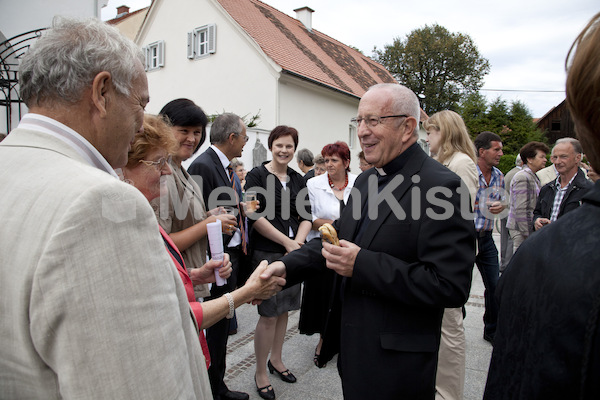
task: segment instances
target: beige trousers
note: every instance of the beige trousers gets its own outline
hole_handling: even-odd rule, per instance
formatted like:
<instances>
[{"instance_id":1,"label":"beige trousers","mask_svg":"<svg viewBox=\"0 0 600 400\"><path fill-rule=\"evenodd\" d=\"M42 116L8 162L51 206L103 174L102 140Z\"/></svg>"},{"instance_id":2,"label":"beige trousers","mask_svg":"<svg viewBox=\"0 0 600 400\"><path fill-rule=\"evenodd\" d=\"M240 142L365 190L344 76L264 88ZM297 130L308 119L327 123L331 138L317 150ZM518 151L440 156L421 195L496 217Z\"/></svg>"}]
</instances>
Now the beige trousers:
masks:
<instances>
[{"instance_id":1,"label":"beige trousers","mask_svg":"<svg viewBox=\"0 0 600 400\"><path fill-rule=\"evenodd\" d=\"M463 317L462 308L452 308L450 309L445 309L442 322L441 340L438 357L438 365L436 377L436 400L462 400L464 389L466 357L466 341L463 323Z\"/></svg>"},{"instance_id":2,"label":"beige trousers","mask_svg":"<svg viewBox=\"0 0 600 400\"><path fill-rule=\"evenodd\" d=\"M521 231L515 230L509 230L510 235L513 241L513 251L516 252L517 250L526 238Z\"/></svg>"}]
</instances>

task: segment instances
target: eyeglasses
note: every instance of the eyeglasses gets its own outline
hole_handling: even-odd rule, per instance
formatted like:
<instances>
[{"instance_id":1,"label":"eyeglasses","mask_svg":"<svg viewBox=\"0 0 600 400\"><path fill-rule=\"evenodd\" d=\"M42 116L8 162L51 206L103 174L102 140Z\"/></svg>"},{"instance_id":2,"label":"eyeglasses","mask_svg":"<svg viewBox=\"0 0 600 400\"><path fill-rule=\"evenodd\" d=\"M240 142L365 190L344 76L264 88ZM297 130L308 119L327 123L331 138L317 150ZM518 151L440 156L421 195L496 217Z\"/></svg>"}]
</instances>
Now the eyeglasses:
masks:
<instances>
[{"instance_id":1,"label":"eyeglasses","mask_svg":"<svg viewBox=\"0 0 600 400\"><path fill-rule=\"evenodd\" d=\"M173 157L169 156L166 158L161 158L157 161L141 160L138 162L143 163L148 166L152 166L156 168L159 172L160 171L164 168L166 164L171 162L172 158Z\"/></svg>"},{"instance_id":2,"label":"eyeglasses","mask_svg":"<svg viewBox=\"0 0 600 400\"><path fill-rule=\"evenodd\" d=\"M247 135L242 136L241 133L237 133L234 135L243 137L244 141L247 142L249 141L249 136Z\"/></svg>"},{"instance_id":3,"label":"eyeglasses","mask_svg":"<svg viewBox=\"0 0 600 400\"><path fill-rule=\"evenodd\" d=\"M358 118L352 118L351 121L352 125L356 127L360 126L360 123L364 121L368 127L375 127L383 122L382 120L388 118L405 118L409 116L407 115L392 115L390 116L370 116L366 118L356 117Z\"/></svg>"}]
</instances>

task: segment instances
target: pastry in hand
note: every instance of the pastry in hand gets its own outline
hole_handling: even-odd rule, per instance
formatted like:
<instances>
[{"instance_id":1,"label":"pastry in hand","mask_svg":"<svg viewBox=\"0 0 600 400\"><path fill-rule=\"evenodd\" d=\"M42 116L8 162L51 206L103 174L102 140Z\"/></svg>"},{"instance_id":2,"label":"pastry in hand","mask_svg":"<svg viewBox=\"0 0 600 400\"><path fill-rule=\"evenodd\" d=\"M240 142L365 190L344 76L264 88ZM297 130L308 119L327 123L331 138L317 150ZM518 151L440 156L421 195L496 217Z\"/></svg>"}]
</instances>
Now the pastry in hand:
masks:
<instances>
[{"instance_id":1,"label":"pastry in hand","mask_svg":"<svg viewBox=\"0 0 600 400\"><path fill-rule=\"evenodd\" d=\"M317 229L320 231L320 232L322 240L326 241L333 245L340 246L336 230L334 228L331 224L327 223L326 223Z\"/></svg>"}]
</instances>

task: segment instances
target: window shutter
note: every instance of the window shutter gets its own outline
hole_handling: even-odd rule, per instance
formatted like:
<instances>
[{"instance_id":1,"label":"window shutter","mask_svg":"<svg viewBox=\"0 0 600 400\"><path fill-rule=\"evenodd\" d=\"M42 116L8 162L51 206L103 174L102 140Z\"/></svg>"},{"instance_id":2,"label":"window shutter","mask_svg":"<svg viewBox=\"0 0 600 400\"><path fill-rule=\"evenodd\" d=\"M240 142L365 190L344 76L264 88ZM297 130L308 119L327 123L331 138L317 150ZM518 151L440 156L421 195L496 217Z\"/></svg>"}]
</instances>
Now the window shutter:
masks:
<instances>
[{"instance_id":1,"label":"window shutter","mask_svg":"<svg viewBox=\"0 0 600 400\"><path fill-rule=\"evenodd\" d=\"M161 40L162 41L158 41L157 45L158 55L158 67L162 67L164 66L165 42Z\"/></svg>"},{"instance_id":2,"label":"window shutter","mask_svg":"<svg viewBox=\"0 0 600 400\"><path fill-rule=\"evenodd\" d=\"M215 53L216 49L216 24L211 24L207 26L208 36L208 53Z\"/></svg>"},{"instance_id":3,"label":"window shutter","mask_svg":"<svg viewBox=\"0 0 600 400\"><path fill-rule=\"evenodd\" d=\"M195 55L194 42L195 32L188 32L187 35L187 58L192 59L193 59Z\"/></svg>"},{"instance_id":4,"label":"window shutter","mask_svg":"<svg viewBox=\"0 0 600 400\"><path fill-rule=\"evenodd\" d=\"M142 51L144 55L145 60L144 65L145 71L148 71L150 62L149 48L147 47L142 47Z\"/></svg>"}]
</instances>

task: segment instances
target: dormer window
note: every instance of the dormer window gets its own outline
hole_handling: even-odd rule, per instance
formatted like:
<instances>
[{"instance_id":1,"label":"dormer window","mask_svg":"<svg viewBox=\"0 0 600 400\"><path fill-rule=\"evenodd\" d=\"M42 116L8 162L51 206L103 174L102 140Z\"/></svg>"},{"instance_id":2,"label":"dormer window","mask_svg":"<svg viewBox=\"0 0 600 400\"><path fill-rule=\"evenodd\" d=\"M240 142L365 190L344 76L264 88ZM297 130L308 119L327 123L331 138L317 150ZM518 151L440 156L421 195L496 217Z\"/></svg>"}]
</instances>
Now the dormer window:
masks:
<instances>
[{"instance_id":1,"label":"dormer window","mask_svg":"<svg viewBox=\"0 0 600 400\"><path fill-rule=\"evenodd\" d=\"M216 52L216 24L209 24L194 29L192 32L188 32L187 57L190 59L196 59L205 57Z\"/></svg>"}]
</instances>

